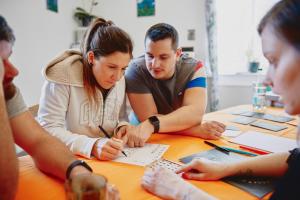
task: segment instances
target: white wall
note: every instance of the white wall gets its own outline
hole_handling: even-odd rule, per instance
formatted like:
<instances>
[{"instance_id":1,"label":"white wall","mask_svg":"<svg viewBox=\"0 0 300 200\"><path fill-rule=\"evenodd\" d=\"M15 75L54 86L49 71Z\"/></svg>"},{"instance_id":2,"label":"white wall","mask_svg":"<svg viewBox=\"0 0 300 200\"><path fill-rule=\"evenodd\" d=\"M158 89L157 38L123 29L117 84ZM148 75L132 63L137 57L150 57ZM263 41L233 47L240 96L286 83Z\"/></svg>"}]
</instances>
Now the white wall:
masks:
<instances>
[{"instance_id":1,"label":"white wall","mask_svg":"<svg viewBox=\"0 0 300 200\"><path fill-rule=\"evenodd\" d=\"M155 0L156 5L155 16L137 17L137 1L129 0L101 0L98 5L94 10L93 14L112 20L117 25L127 31L134 41L134 56L138 56L142 54L144 49L143 41L147 29L154 24L161 22L169 23L175 27L179 33L179 46L194 46L195 53L195 57L202 60L205 58L205 25L204 0ZM187 35L188 29L195 29L196 40L192 41L187 41Z\"/></svg>"},{"instance_id":2,"label":"white wall","mask_svg":"<svg viewBox=\"0 0 300 200\"><path fill-rule=\"evenodd\" d=\"M56 55L60 52L68 48L74 39L74 30L76 26L75 22L72 17L74 8L79 5L88 8L89 6L85 1L75 0L64 0L58 1L58 13L51 12L46 9L46 1L26 0L27 1L9 0L0 0L0 14L4 16L14 31L17 39L15 43L11 60L20 70L20 75L15 79L15 83L19 86L28 105L36 104L39 101L40 91L43 81L41 74L42 68ZM137 8L136 1L128 0L101 0L98 5L94 8L94 14L113 20L119 26L128 32L131 36L134 42L134 55L138 56L142 54L144 49L143 45L144 35L147 29L152 25L159 22L164 22L172 24L178 31L180 36L179 40L180 46L194 46L196 58L204 60L205 56L205 50L204 46L205 38L204 0L166 0L160 1L156 0L156 14L152 17L137 17ZM187 41L187 29L195 29L196 41Z\"/></svg>"},{"instance_id":3,"label":"white wall","mask_svg":"<svg viewBox=\"0 0 300 200\"><path fill-rule=\"evenodd\" d=\"M0 0L0 14L4 16L14 31L17 39L14 47L14 51L11 60L20 70L20 75L16 78L15 82L20 88L27 104L30 105L38 103L43 82L43 78L41 75L41 69L56 55L60 52L68 48L74 39L73 35L76 24L72 17L74 8L79 5L85 8L89 7L87 0L59 0L58 13L51 12L46 9L46 0L39 1L35 0L17 1L19 0ZM143 42L145 33L148 28L155 23L164 22L171 24L179 31L180 46L194 46L196 58L205 61L205 40L206 36L205 27L204 0L156 0L156 12L155 16L145 17L137 17L137 12L136 1L130 0L99 0L99 4L94 9L94 14L113 20L119 26L128 32L131 36L134 42L134 56L142 55L144 47ZM223 108L230 106L246 103L250 103L251 87L243 85L223 83L221 77L220 90L220 107ZM187 41L187 29L196 29L196 41ZM229 77L232 81L235 77Z\"/></svg>"},{"instance_id":4,"label":"white wall","mask_svg":"<svg viewBox=\"0 0 300 200\"><path fill-rule=\"evenodd\" d=\"M17 66L20 72L19 76L15 80L16 85L20 88L27 104L30 105L38 103L43 80L41 73L41 69L56 55L69 47L73 40L73 31L75 26L75 22L72 18L73 14L72 13L78 2L78 0L58 0L58 13L52 12L46 9L46 0L36 1L38 0L28 0L24 1L14 0L0 0L0 14L4 16L14 31L16 37L16 41L13 49L13 53L11 57L11 62Z\"/></svg>"},{"instance_id":5,"label":"white wall","mask_svg":"<svg viewBox=\"0 0 300 200\"><path fill-rule=\"evenodd\" d=\"M238 73L240 74L230 75L220 75L219 78L219 94L220 98L219 102L220 102L219 108L222 109L233 106L245 104L251 104L252 102L253 90L253 83L258 82L256 81L261 81L264 79L264 75L261 73L254 74L252 73Z\"/></svg>"}]
</instances>

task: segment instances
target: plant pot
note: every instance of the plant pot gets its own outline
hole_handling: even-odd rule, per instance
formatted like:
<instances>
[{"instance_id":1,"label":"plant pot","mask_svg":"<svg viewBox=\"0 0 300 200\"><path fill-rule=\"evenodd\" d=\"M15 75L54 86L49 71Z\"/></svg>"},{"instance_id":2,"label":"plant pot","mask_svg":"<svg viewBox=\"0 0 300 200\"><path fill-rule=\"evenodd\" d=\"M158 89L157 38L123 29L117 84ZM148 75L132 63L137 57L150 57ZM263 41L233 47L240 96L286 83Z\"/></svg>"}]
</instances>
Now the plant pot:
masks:
<instances>
[{"instance_id":1,"label":"plant pot","mask_svg":"<svg viewBox=\"0 0 300 200\"><path fill-rule=\"evenodd\" d=\"M85 16L87 17L83 17L81 20L81 24L82 23L81 25L84 27L86 27L90 25L90 24L93 19L93 17L91 16Z\"/></svg>"},{"instance_id":2,"label":"plant pot","mask_svg":"<svg viewBox=\"0 0 300 200\"><path fill-rule=\"evenodd\" d=\"M249 62L248 65L248 71L252 73L256 73L259 69L259 62L252 61L254 62Z\"/></svg>"}]
</instances>

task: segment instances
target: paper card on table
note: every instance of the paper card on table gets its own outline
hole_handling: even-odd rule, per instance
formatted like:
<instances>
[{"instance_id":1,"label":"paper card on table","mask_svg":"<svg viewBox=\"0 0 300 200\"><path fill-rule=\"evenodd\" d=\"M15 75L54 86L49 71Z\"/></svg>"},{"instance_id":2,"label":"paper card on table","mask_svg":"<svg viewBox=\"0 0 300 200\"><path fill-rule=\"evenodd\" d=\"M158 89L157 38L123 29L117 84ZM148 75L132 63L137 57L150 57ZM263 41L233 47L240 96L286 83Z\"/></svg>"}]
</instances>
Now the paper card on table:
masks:
<instances>
[{"instance_id":1,"label":"paper card on table","mask_svg":"<svg viewBox=\"0 0 300 200\"><path fill-rule=\"evenodd\" d=\"M287 122L288 122L294 119L294 118L286 116L275 115L271 114L266 114L257 112L247 111L249 112L240 113L239 115L247 117L250 117L260 119L264 119L268 120L282 123Z\"/></svg>"},{"instance_id":2,"label":"paper card on table","mask_svg":"<svg viewBox=\"0 0 300 200\"><path fill-rule=\"evenodd\" d=\"M254 116L255 113L251 111L247 111L249 112L245 112L238 114L242 116L250 117Z\"/></svg>"},{"instance_id":3,"label":"paper card on table","mask_svg":"<svg viewBox=\"0 0 300 200\"><path fill-rule=\"evenodd\" d=\"M240 117L236 118L230 121L237 123L245 125L247 125L257 120L252 118L246 117Z\"/></svg>"},{"instance_id":4,"label":"paper card on table","mask_svg":"<svg viewBox=\"0 0 300 200\"><path fill-rule=\"evenodd\" d=\"M293 149L297 147L297 145L296 140L286 138L272 135L270 134L266 134L258 132L250 131L248 131L230 140L230 142L236 143L238 144L263 150L270 152L286 152Z\"/></svg>"},{"instance_id":5,"label":"paper card on table","mask_svg":"<svg viewBox=\"0 0 300 200\"><path fill-rule=\"evenodd\" d=\"M165 159L162 158L162 159L157 160L152 163L147 167L152 168L153 168L153 169L157 167L161 167L171 171L174 172L175 172L181 168L182 166L181 164Z\"/></svg>"},{"instance_id":6,"label":"paper card on table","mask_svg":"<svg viewBox=\"0 0 300 200\"><path fill-rule=\"evenodd\" d=\"M241 131L231 130L225 130L222 134L222 136L229 137L235 137L241 134L242 132Z\"/></svg>"},{"instance_id":7,"label":"paper card on table","mask_svg":"<svg viewBox=\"0 0 300 200\"><path fill-rule=\"evenodd\" d=\"M226 127L226 131L227 130L239 131L240 129L238 127L231 125L227 125Z\"/></svg>"},{"instance_id":8,"label":"paper card on table","mask_svg":"<svg viewBox=\"0 0 300 200\"><path fill-rule=\"evenodd\" d=\"M249 117L260 119L262 119L263 118L265 114L263 113L249 111L249 112L242 113L239 115Z\"/></svg>"},{"instance_id":9,"label":"paper card on table","mask_svg":"<svg viewBox=\"0 0 300 200\"><path fill-rule=\"evenodd\" d=\"M249 124L252 126L253 126L269 130L277 132L283 130L287 128L287 126L276 125L271 123L269 123L262 121L256 121Z\"/></svg>"},{"instance_id":10,"label":"paper card on table","mask_svg":"<svg viewBox=\"0 0 300 200\"><path fill-rule=\"evenodd\" d=\"M294 118L286 116L273 115L269 114L265 114L263 117L263 119L269 120L271 121L280 122L282 123L292 121Z\"/></svg>"},{"instance_id":11,"label":"paper card on table","mask_svg":"<svg viewBox=\"0 0 300 200\"><path fill-rule=\"evenodd\" d=\"M292 121L286 123L294 126L298 126L299 122L296 120L294 120Z\"/></svg>"},{"instance_id":12,"label":"paper card on table","mask_svg":"<svg viewBox=\"0 0 300 200\"><path fill-rule=\"evenodd\" d=\"M190 162L194 159L201 158L206 158L210 160L222 162L233 162L238 161L243 159L247 159L247 157L246 156L242 156L234 153L225 154L222 152L216 149L211 149L211 150L199 152L179 159L182 163L186 163L185 164Z\"/></svg>"},{"instance_id":13,"label":"paper card on table","mask_svg":"<svg viewBox=\"0 0 300 200\"><path fill-rule=\"evenodd\" d=\"M169 145L157 144L152 144L148 143L144 145L146 146L140 147L130 148L128 147L124 148L124 152L126 153L127 157L126 157L122 154L116 159L113 161L130 164L144 166L148 165L154 161L160 159L167 149L168 149Z\"/></svg>"},{"instance_id":14,"label":"paper card on table","mask_svg":"<svg viewBox=\"0 0 300 200\"><path fill-rule=\"evenodd\" d=\"M248 110L231 110L226 113L230 114L235 115L240 115L242 113L248 112Z\"/></svg>"}]
</instances>

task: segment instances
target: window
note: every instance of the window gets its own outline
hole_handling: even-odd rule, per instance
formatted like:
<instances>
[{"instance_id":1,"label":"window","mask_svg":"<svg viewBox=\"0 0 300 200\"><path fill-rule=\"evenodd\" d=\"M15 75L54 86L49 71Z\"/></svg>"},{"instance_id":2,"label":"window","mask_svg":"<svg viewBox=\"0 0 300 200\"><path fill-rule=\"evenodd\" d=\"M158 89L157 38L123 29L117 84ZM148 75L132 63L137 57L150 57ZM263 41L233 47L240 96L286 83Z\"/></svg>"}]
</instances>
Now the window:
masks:
<instances>
[{"instance_id":1,"label":"window","mask_svg":"<svg viewBox=\"0 0 300 200\"><path fill-rule=\"evenodd\" d=\"M218 68L219 74L235 74L241 72L248 72L248 59L253 59L259 62L263 70L266 71L268 64L262 53L260 38L256 30L259 22L264 15L278 0L216 0L217 26L217 42Z\"/></svg>"}]
</instances>

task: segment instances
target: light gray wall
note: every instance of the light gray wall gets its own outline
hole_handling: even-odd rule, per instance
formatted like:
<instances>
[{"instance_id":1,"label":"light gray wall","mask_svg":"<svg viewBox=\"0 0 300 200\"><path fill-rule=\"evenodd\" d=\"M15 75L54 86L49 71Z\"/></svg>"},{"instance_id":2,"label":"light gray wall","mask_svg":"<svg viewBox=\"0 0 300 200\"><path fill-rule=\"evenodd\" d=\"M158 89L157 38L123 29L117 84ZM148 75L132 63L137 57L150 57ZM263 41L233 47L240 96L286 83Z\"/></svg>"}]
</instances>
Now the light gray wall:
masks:
<instances>
[{"instance_id":1,"label":"light gray wall","mask_svg":"<svg viewBox=\"0 0 300 200\"><path fill-rule=\"evenodd\" d=\"M15 83L19 86L28 105L32 105L38 103L43 82L43 78L41 75L41 69L56 55L60 52L68 48L74 40L74 31L77 26L72 18L75 7L82 6L89 7L87 0L62 0L58 1L59 13L54 13L46 9L46 1L28 0L24 1L12 0L0 0L0 14L4 16L13 29L17 39L15 43L11 60L20 70L20 75L16 78ZM152 25L159 22L164 22L172 24L178 30L180 37L180 46L194 46L195 50L195 57L205 62L205 40L206 36L205 27L204 0L156 0L156 12L155 16L147 17L137 17L136 1L128 0L99 0L99 5L94 8L94 14L113 20L116 24L128 32L131 36L134 42L134 55L138 56L142 54L144 49L143 45L144 35L147 29ZM220 107L223 108L230 106L251 102L251 87L236 83L232 85L221 81L220 88ZM196 41L187 41L187 33L188 29L196 29ZM233 80L237 77L229 77L228 80Z\"/></svg>"},{"instance_id":2,"label":"light gray wall","mask_svg":"<svg viewBox=\"0 0 300 200\"><path fill-rule=\"evenodd\" d=\"M219 108L222 109L238 105L249 104L251 104L252 96L252 88L251 86L233 85L221 85L220 87L219 85L220 103Z\"/></svg>"},{"instance_id":3,"label":"light gray wall","mask_svg":"<svg viewBox=\"0 0 300 200\"><path fill-rule=\"evenodd\" d=\"M233 106L245 104L251 104L252 102L253 90L253 84L258 81L260 82L264 79L264 75L263 74L243 73L238 73L240 74L230 75L223 75L219 76L219 83L220 105L220 109L221 109Z\"/></svg>"},{"instance_id":4,"label":"light gray wall","mask_svg":"<svg viewBox=\"0 0 300 200\"><path fill-rule=\"evenodd\" d=\"M155 16L137 17L137 8L136 1L130 0L100 0L98 6L94 10L94 14L111 20L116 24L128 32L134 41L134 56L138 56L142 54L144 49L143 41L146 30L152 25L161 22L169 23L175 27L178 31L180 36L179 39L180 46L194 46L195 52L195 57L202 60L205 58L205 33L206 35L205 26L204 0L155 0L156 5ZM192 41L187 40L187 35L188 29L195 29L196 40Z\"/></svg>"},{"instance_id":5,"label":"light gray wall","mask_svg":"<svg viewBox=\"0 0 300 200\"><path fill-rule=\"evenodd\" d=\"M41 69L56 55L69 47L74 40L74 31L76 27L75 21L72 19L73 11L76 6L82 6L89 7L87 0L83 1L77 0L66 0L58 1L58 13L51 12L46 9L46 1L26 0L27 1L9 0L0 0L0 14L4 16L13 29L17 38L11 60L20 70L20 75L15 79L15 83L19 86L28 105L32 105L38 103L43 80L41 73ZM139 57L143 52L143 40L146 29L152 25L159 22L164 22L172 24L178 31L180 35L180 46L194 46L196 57L202 60L205 58L205 51L204 44L205 40L204 13L204 0L170 0L156 1L156 15L153 17L137 17L136 1L128 0L99 0L99 5L94 8L94 14L110 19L130 34L134 42L134 55ZM187 41L187 29L196 29L196 41Z\"/></svg>"},{"instance_id":6,"label":"light gray wall","mask_svg":"<svg viewBox=\"0 0 300 200\"><path fill-rule=\"evenodd\" d=\"M17 66L20 72L19 76L15 80L16 85L20 88L25 100L28 105L32 105L38 103L43 80L41 73L41 69L56 55L69 47L73 40L73 31L76 24L72 18L75 6L78 5L78 0L59 0L58 13L51 12L46 9L46 1L32 0L21 1L17 0L0 0L0 14L4 16L14 31L16 37L16 41L13 49L13 53L11 57L11 62Z\"/></svg>"}]
</instances>

